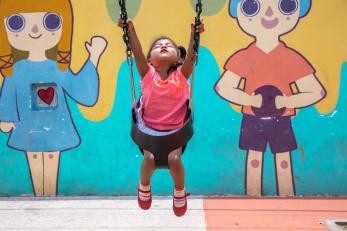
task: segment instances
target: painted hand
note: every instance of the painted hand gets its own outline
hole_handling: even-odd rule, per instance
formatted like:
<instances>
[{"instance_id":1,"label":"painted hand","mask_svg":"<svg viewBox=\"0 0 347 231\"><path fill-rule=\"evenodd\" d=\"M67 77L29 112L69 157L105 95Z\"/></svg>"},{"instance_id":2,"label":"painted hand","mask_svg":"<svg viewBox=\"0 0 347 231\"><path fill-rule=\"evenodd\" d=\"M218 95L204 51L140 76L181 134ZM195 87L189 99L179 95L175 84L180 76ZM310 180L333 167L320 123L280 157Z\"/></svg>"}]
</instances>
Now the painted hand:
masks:
<instances>
[{"instance_id":1,"label":"painted hand","mask_svg":"<svg viewBox=\"0 0 347 231\"><path fill-rule=\"evenodd\" d=\"M258 108L260 108L262 105L263 98L262 97L260 94L254 95L254 92L251 97L251 106Z\"/></svg>"},{"instance_id":2,"label":"painted hand","mask_svg":"<svg viewBox=\"0 0 347 231\"><path fill-rule=\"evenodd\" d=\"M100 36L93 36L90 42L86 42L85 44L86 48L90 55L90 59L96 67L97 67L99 60L101 56L106 49L108 43L106 39Z\"/></svg>"},{"instance_id":3,"label":"painted hand","mask_svg":"<svg viewBox=\"0 0 347 231\"><path fill-rule=\"evenodd\" d=\"M0 122L0 130L5 133L7 133L11 131L11 130L15 128L15 124L11 122Z\"/></svg>"},{"instance_id":4,"label":"painted hand","mask_svg":"<svg viewBox=\"0 0 347 231\"><path fill-rule=\"evenodd\" d=\"M277 96L275 99L275 104L277 109L286 108L287 106L287 101L288 97L286 96Z\"/></svg>"}]
</instances>

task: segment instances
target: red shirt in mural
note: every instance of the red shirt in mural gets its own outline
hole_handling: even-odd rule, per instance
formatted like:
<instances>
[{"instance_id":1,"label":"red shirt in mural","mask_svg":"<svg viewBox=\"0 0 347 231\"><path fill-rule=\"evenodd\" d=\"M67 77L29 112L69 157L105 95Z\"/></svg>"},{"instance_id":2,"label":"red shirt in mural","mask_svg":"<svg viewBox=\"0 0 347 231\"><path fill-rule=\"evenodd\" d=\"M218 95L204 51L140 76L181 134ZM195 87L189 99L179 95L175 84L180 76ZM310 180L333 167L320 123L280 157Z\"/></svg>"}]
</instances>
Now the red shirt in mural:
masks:
<instances>
[{"instance_id":1,"label":"red shirt in mural","mask_svg":"<svg viewBox=\"0 0 347 231\"><path fill-rule=\"evenodd\" d=\"M245 79L246 81L244 91L250 95L258 88L267 85L271 85L277 87L284 95L288 96L293 95L291 88L291 84L303 77L316 73L314 69L308 61L296 51L287 47L282 41L275 49L274 49L268 53L266 53L257 47L255 43L253 43L247 48L237 52L229 58L224 67L225 69L230 71ZM254 114L250 106L243 106L242 111L245 114L255 115ZM290 116L295 115L295 109L291 108L287 108L283 115L284 116Z\"/></svg>"}]
</instances>

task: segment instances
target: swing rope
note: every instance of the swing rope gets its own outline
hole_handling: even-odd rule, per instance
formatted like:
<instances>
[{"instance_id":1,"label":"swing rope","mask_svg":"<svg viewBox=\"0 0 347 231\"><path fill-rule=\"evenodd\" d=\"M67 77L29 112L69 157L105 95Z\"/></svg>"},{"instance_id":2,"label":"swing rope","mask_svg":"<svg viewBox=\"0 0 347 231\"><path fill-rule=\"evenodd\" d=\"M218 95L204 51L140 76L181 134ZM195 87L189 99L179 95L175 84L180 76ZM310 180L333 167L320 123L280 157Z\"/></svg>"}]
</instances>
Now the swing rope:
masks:
<instances>
[{"instance_id":1,"label":"swing rope","mask_svg":"<svg viewBox=\"0 0 347 231\"><path fill-rule=\"evenodd\" d=\"M196 14L195 21L194 40L194 44L193 46L195 54L196 59L195 61L195 65L193 66L191 82L190 97L190 104L191 112L193 112L193 93L195 81L195 72L196 66L198 62L198 56L200 41L200 33L196 31L197 27L203 22L201 22L202 6L203 6L201 0L197 0L196 6L195 8Z\"/></svg>"},{"instance_id":2,"label":"swing rope","mask_svg":"<svg viewBox=\"0 0 347 231\"><path fill-rule=\"evenodd\" d=\"M196 14L195 21L195 30L202 22L201 23L202 6L203 6L201 0L198 0L196 4L196 6L195 10L197 15ZM199 34L196 30L194 33L194 50L196 53L197 54L199 50L200 38L200 32ZM198 60L196 57L196 64Z\"/></svg>"},{"instance_id":3,"label":"swing rope","mask_svg":"<svg viewBox=\"0 0 347 231\"><path fill-rule=\"evenodd\" d=\"M130 72L130 76L132 96L132 107L135 108L136 104L136 94L134 80L133 70L134 60L133 53L130 47L130 39L128 31L128 23L127 25L128 16L126 8L126 0L118 0L121 11L120 18L125 22L125 26L123 28L123 40L126 46L126 53L127 61L129 68Z\"/></svg>"}]
</instances>

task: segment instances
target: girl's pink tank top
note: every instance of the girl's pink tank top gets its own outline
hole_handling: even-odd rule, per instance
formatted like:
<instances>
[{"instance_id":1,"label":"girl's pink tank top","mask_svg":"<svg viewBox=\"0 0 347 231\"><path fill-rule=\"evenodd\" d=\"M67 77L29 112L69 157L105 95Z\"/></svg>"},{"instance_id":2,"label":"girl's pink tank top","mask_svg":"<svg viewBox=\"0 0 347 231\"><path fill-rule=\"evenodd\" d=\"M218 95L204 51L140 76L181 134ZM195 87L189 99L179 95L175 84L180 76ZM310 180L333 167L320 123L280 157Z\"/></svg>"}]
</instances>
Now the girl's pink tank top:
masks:
<instances>
[{"instance_id":1,"label":"girl's pink tank top","mask_svg":"<svg viewBox=\"0 0 347 231\"><path fill-rule=\"evenodd\" d=\"M154 67L150 66L149 70L143 78L141 82L143 110L143 119L146 125L147 126L157 130L173 130L182 127L184 123L187 110L187 105L186 103L190 96L190 90L189 83L181 71L181 67L179 67L173 72L169 76L165 81L161 80L160 74L156 71Z\"/></svg>"}]
</instances>

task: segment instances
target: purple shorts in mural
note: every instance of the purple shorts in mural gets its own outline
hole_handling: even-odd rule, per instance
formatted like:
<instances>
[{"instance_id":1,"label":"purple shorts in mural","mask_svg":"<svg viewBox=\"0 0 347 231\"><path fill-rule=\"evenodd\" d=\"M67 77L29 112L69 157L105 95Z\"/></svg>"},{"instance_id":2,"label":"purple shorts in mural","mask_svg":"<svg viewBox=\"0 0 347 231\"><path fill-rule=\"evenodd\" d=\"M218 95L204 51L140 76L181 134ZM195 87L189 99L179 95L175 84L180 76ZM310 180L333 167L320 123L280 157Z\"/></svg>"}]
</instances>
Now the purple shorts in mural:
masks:
<instances>
[{"instance_id":1,"label":"purple shorts in mural","mask_svg":"<svg viewBox=\"0 0 347 231\"><path fill-rule=\"evenodd\" d=\"M240 136L239 147L244 150L252 150L256 151L265 152L268 142L272 153L276 153L289 152L297 149L297 146L291 123L291 117L262 117L244 114L241 127Z\"/></svg>"}]
</instances>

